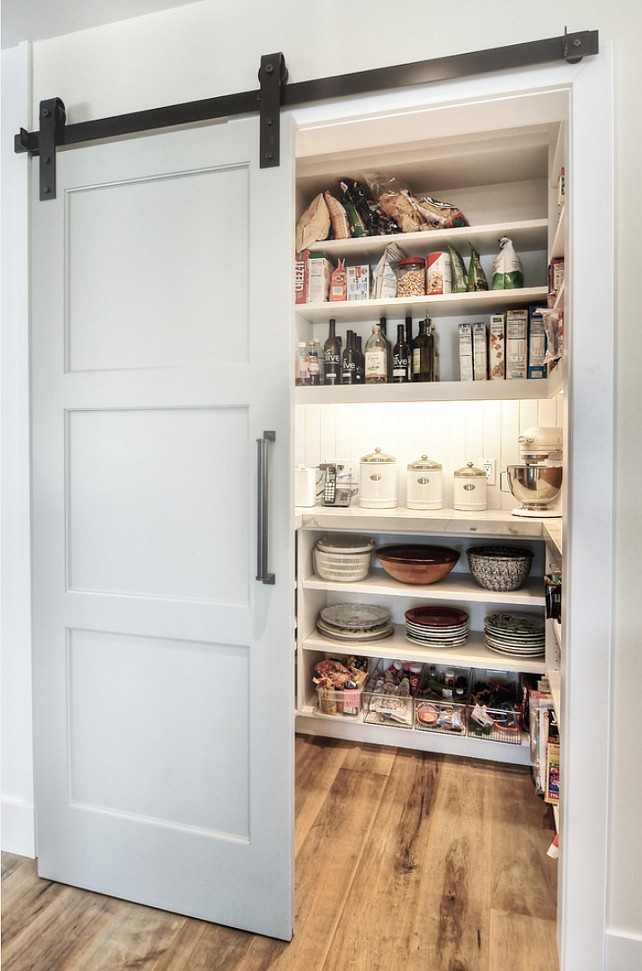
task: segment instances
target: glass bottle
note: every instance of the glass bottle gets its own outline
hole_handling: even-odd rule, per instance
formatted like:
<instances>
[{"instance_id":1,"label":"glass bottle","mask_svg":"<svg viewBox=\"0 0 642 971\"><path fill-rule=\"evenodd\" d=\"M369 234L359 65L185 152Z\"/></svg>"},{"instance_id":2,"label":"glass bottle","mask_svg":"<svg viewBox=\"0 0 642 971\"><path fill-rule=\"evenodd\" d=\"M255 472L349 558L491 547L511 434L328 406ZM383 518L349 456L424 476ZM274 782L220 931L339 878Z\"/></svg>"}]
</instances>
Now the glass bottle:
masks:
<instances>
[{"instance_id":1,"label":"glass bottle","mask_svg":"<svg viewBox=\"0 0 642 971\"><path fill-rule=\"evenodd\" d=\"M387 343L381 334L380 325L374 324L372 327L372 334L366 343L365 356L365 383L387 383L388 379L388 354Z\"/></svg>"},{"instance_id":2,"label":"glass bottle","mask_svg":"<svg viewBox=\"0 0 642 971\"><path fill-rule=\"evenodd\" d=\"M325 385L336 385L341 383L341 347L336 335L336 320L332 317L329 321L329 335L324 346L324 357L323 361L324 381Z\"/></svg>"},{"instance_id":3,"label":"glass bottle","mask_svg":"<svg viewBox=\"0 0 642 971\"><path fill-rule=\"evenodd\" d=\"M427 318L419 322L419 332L413 343L412 366L412 378L413 382L428 382L433 380L433 338L429 331L430 322Z\"/></svg>"},{"instance_id":4,"label":"glass bottle","mask_svg":"<svg viewBox=\"0 0 642 971\"><path fill-rule=\"evenodd\" d=\"M405 319L406 341L408 345L410 354L412 354L413 341L412 328L412 317L408 315Z\"/></svg>"},{"instance_id":5,"label":"glass bottle","mask_svg":"<svg viewBox=\"0 0 642 971\"><path fill-rule=\"evenodd\" d=\"M431 331L433 339L433 380L436 382L440 381L440 356L438 344L438 336L435 323L431 321Z\"/></svg>"},{"instance_id":6,"label":"glass bottle","mask_svg":"<svg viewBox=\"0 0 642 971\"><path fill-rule=\"evenodd\" d=\"M354 346L354 334L352 330L348 330L346 336L346 346L342 356L342 384L356 384L356 356Z\"/></svg>"},{"instance_id":7,"label":"glass bottle","mask_svg":"<svg viewBox=\"0 0 642 971\"><path fill-rule=\"evenodd\" d=\"M392 376L392 369L393 351L392 344L387 335L387 321L386 317L380 317L380 332L386 343L387 347L387 356L388 368L387 379L390 383Z\"/></svg>"},{"instance_id":8,"label":"glass bottle","mask_svg":"<svg viewBox=\"0 0 642 971\"><path fill-rule=\"evenodd\" d=\"M306 341L298 342L295 358L295 386L310 386L310 378L307 347Z\"/></svg>"},{"instance_id":9,"label":"glass bottle","mask_svg":"<svg viewBox=\"0 0 642 971\"><path fill-rule=\"evenodd\" d=\"M354 334L353 339L353 343L355 354L356 363L355 374L355 384L361 384L365 383L365 359L362 347L362 336Z\"/></svg>"},{"instance_id":10,"label":"glass bottle","mask_svg":"<svg viewBox=\"0 0 642 971\"><path fill-rule=\"evenodd\" d=\"M410 349L407 343L405 333L405 329L403 324L397 324L397 341L393 349L392 380L393 383L404 383L410 381L411 377L411 358Z\"/></svg>"},{"instance_id":11,"label":"glass bottle","mask_svg":"<svg viewBox=\"0 0 642 971\"><path fill-rule=\"evenodd\" d=\"M308 352L308 362L310 382L310 386L317 386L321 384L322 372L320 360L320 346L318 341L312 339L307 342Z\"/></svg>"}]
</instances>

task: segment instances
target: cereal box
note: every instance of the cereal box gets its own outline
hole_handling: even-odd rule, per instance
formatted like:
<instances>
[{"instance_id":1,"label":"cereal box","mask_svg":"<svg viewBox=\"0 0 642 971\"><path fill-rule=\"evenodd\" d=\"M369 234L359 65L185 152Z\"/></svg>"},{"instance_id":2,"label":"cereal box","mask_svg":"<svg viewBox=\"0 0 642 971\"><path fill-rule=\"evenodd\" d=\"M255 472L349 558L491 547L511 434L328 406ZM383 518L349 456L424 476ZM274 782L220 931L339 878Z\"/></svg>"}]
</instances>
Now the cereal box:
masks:
<instances>
[{"instance_id":1,"label":"cereal box","mask_svg":"<svg viewBox=\"0 0 642 971\"><path fill-rule=\"evenodd\" d=\"M476 322L472 324L473 336L473 372L475 381L484 380L488 380L488 332L486 322Z\"/></svg>"},{"instance_id":2,"label":"cereal box","mask_svg":"<svg viewBox=\"0 0 642 971\"><path fill-rule=\"evenodd\" d=\"M462 381L473 381L473 354L472 327L472 323L461 323L458 328L459 332L460 379Z\"/></svg>"},{"instance_id":3,"label":"cereal box","mask_svg":"<svg viewBox=\"0 0 642 971\"><path fill-rule=\"evenodd\" d=\"M506 379L525 379L527 375L528 329L528 311L525 309L507 310L506 317Z\"/></svg>"},{"instance_id":4,"label":"cereal box","mask_svg":"<svg viewBox=\"0 0 642 971\"><path fill-rule=\"evenodd\" d=\"M347 300L365 300L369 298L370 286L370 269L369 265L361 265L346 268L347 278Z\"/></svg>"},{"instance_id":5,"label":"cereal box","mask_svg":"<svg viewBox=\"0 0 642 971\"><path fill-rule=\"evenodd\" d=\"M529 307L528 355L528 379L541 379L547 377L546 350L547 343L544 320L540 307Z\"/></svg>"},{"instance_id":6,"label":"cereal box","mask_svg":"<svg viewBox=\"0 0 642 971\"><path fill-rule=\"evenodd\" d=\"M497 314L491 314L489 325L489 380L505 380L505 313L499 313Z\"/></svg>"},{"instance_id":7,"label":"cereal box","mask_svg":"<svg viewBox=\"0 0 642 971\"><path fill-rule=\"evenodd\" d=\"M308 261L308 302L312 303L328 301L332 273L333 269L333 265L324 253L318 253L310 253Z\"/></svg>"}]
</instances>

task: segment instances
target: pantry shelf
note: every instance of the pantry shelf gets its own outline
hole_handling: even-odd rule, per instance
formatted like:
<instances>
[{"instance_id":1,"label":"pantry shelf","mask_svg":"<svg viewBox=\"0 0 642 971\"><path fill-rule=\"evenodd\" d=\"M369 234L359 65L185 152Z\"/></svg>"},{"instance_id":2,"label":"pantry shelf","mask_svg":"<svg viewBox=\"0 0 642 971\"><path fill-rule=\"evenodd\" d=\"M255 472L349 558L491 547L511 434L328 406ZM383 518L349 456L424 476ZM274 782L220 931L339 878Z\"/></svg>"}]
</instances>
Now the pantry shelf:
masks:
<instances>
[{"instance_id":1,"label":"pantry shelf","mask_svg":"<svg viewBox=\"0 0 642 971\"><path fill-rule=\"evenodd\" d=\"M540 607L545 605L544 587L541 579L531 578L517 591L503 592L490 591L479 586L466 574L449 574L437 583L427 585L407 584L398 581L379 570L374 570L365 580L350 582L349 587L350 594L365 594L369 596L383 595L417 599L491 604L517 606ZM346 583L324 580L314 575L303 580L302 585L305 590L319 590L346 593Z\"/></svg>"},{"instance_id":2,"label":"pantry shelf","mask_svg":"<svg viewBox=\"0 0 642 971\"><path fill-rule=\"evenodd\" d=\"M379 300L375 299L295 304L296 312L311 323L325 322L332 316L339 318L345 323L371 322L381 316L400 321L406 317L421 314L431 316L455 316L485 314L522 307L528 304L546 303L548 291L546 286L527 288L483 291Z\"/></svg>"},{"instance_id":3,"label":"pantry shelf","mask_svg":"<svg viewBox=\"0 0 642 971\"><path fill-rule=\"evenodd\" d=\"M302 646L304 651L326 652L330 651L334 654L349 655L356 653L367 656L394 660L398 658L407 661L445 663L477 669L496 669L541 675L546 673L544 658L513 657L489 650L485 645L483 634L476 631L471 631L467 643L459 648L432 648L416 645L406 638L403 625L396 625L394 633L388 638L368 643L356 641L337 641L322 635L315 631L303 640Z\"/></svg>"},{"instance_id":4,"label":"pantry shelf","mask_svg":"<svg viewBox=\"0 0 642 971\"><path fill-rule=\"evenodd\" d=\"M498 253L498 240L504 236L510 237L516 249L526 251L546 248L548 228L548 219L542 218L479 226L430 231L323 241L317 242L308 248L313 252L322 252L335 256L346 257L347 261L369 258L383 251L393 241L403 250L433 252L450 244L455 247L470 244L482 255Z\"/></svg>"},{"instance_id":5,"label":"pantry shelf","mask_svg":"<svg viewBox=\"0 0 642 971\"><path fill-rule=\"evenodd\" d=\"M294 394L294 404L349 404L383 402L455 401L536 400L549 398L561 389L561 374L554 373L547 379L533 379L493 381L451 381L393 384L369 384L307 387L296 388Z\"/></svg>"}]
</instances>

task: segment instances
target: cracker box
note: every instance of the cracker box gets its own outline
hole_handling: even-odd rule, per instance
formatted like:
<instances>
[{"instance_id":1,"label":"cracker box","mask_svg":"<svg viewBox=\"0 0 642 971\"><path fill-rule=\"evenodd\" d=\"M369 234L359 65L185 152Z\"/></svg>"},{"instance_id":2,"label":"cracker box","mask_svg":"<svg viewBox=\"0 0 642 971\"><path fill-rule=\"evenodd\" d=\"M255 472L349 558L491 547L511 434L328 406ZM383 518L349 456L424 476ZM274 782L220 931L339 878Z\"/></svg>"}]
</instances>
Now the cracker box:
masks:
<instances>
[{"instance_id":1,"label":"cracker box","mask_svg":"<svg viewBox=\"0 0 642 971\"><path fill-rule=\"evenodd\" d=\"M530 307L529 312L528 353L528 379L541 379L547 377L547 366L545 361L546 349L546 336L544 320L540 307Z\"/></svg>"},{"instance_id":2,"label":"cracker box","mask_svg":"<svg viewBox=\"0 0 642 971\"><path fill-rule=\"evenodd\" d=\"M474 380L479 381L488 379L488 334L486 322L476 322L472 324L473 338L473 368Z\"/></svg>"},{"instance_id":3,"label":"cracker box","mask_svg":"<svg viewBox=\"0 0 642 971\"><path fill-rule=\"evenodd\" d=\"M506 314L506 380L525 379L527 375L528 331L528 312L525 308L516 310L508 310Z\"/></svg>"},{"instance_id":4,"label":"cracker box","mask_svg":"<svg viewBox=\"0 0 642 971\"><path fill-rule=\"evenodd\" d=\"M505 313L499 313L497 314L491 314L489 325L489 380L505 380Z\"/></svg>"},{"instance_id":5,"label":"cracker box","mask_svg":"<svg viewBox=\"0 0 642 971\"><path fill-rule=\"evenodd\" d=\"M332 263L323 252L309 253L308 264L308 303L324 302L328 300L332 273L334 268Z\"/></svg>"},{"instance_id":6,"label":"cracker box","mask_svg":"<svg viewBox=\"0 0 642 971\"><path fill-rule=\"evenodd\" d=\"M370 269L369 265L361 265L346 268L347 278L347 300L365 300L369 298L370 288Z\"/></svg>"},{"instance_id":7,"label":"cracker box","mask_svg":"<svg viewBox=\"0 0 642 971\"><path fill-rule=\"evenodd\" d=\"M295 300L296 304L306 303L308 294L309 258L310 252L308 248L299 252L295 260Z\"/></svg>"},{"instance_id":8,"label":"cracker box","mask_svg":"<svg viewBox=\"0 0 642 971\"><path fill-rule=\"evenodd\" d=\"M458 328L459 332L460 381L473 381L473 354L472 323L461 323Z\"/></svg>"}]
</instances>

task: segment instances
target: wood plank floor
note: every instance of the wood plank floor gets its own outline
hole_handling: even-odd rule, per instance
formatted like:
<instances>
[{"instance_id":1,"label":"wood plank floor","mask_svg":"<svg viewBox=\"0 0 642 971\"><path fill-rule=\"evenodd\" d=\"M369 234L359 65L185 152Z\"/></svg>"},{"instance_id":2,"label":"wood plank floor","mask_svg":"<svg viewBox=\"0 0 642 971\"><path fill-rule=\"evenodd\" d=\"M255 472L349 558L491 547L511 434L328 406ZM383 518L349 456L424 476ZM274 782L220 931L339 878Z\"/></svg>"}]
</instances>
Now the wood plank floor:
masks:
<instances>
[{"instance_id":1,"label":"wood plank floor","mask_svg":"<svg viewBox=\"0 0 642 971\"><path fill-rule=\"evenodd\" d=\"M551 811L535 795L528 771L524 768L302 736L297 738L296 845L296 927L293 941L286 943L132 904L37 878L35 861L3 853L2 898L2 966L5 971L116 971L129 968L150 971L340 971L416 971L431 968L447 971L558 971L555 924L557 864L545 855L553 835Z\"/></svg>"}]
</instances>

